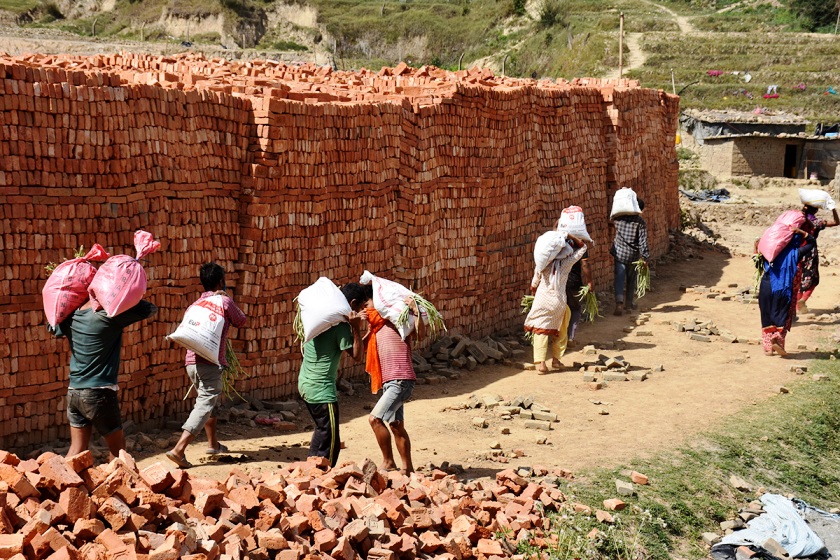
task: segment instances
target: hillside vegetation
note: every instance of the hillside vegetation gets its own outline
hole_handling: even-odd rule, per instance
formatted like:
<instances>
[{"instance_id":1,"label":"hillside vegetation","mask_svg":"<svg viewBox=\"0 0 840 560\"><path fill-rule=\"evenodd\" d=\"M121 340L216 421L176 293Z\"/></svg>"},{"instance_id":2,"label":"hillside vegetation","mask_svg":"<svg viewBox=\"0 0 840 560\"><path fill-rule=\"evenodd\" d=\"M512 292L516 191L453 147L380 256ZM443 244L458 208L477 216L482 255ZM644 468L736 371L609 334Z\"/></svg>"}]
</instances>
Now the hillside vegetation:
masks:
<instances>
[{"instance_id":1,"label":"hillside vegetation","mask_svg":"<svg viewBox=\"0 0 840 560\"><path fill-rule=\"evenodd\" d=\"M625 31L637 53L624 44L625 75L641 80L645 86L682 92L683 106L753 110L759 107L793 112L817 121L840 120L840 74L835 63L840 53L840 44L833 34L837 13L836 0L662 0L511 0L0 0L0 5L24 28L49 28L98 39L189 42L193 48L257 49L252 55L282 57L282 52L295 52L297 57L346 69L392 66L403 60L414 66L429 64L450 69L480 65L517 77L571 78L581 76L617 76L619 13L625 14ZM779 99L763 99L768 85L778 85ZM742 77L748 70L753 78L748 84ZM723 72L720 76L708 75L710 69ZM627 63L635 57L641 66Z\"/></svg>"}]
</instances>

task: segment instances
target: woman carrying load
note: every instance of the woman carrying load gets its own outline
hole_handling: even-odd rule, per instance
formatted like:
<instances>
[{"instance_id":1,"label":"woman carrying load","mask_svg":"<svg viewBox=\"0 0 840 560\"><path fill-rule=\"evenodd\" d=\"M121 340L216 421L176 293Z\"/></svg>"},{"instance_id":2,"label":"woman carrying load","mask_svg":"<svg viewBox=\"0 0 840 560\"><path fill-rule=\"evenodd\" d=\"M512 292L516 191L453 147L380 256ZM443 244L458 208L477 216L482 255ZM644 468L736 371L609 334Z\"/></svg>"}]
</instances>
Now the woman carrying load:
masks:
<instances>
[{"instance_id":1,"label":"woman carrying load","mask_svg":"<svg viewBox=\"0 0 840 560\"><path fill-rule=\"evenodd\" d=\"M802 211L806 219L802 227L805 232L812 235L815 241L813 249L806 253L801 249L802 257L801 261L802 271L802 279L797 306L798 313L808 313L809 311L806 303L819 283L819 255L816 241L821 231L827 227L834 227L840 224L840 217L836 208L832 208L833 222L828 222L816 216L819 208L805 204Z\"/></svg>"},{"instance_id":2,"label":"woman carrying load","mask_svg":"<svg viewBox=\"0 0 840 560\"><path fill-rule=\"evenodd\" d=\"M790 328L795 312L796 304L802 276L799 266L802 258L815 248L815 238L801 229L791 226L791 230L794 234L792 239L771 262L764 261L764 273L761 279L758 298L761 317L763 350L767 356L777 352L781 357L786 357L785 342L786 335Z\"/></svg>"},{"instance_id":3,"label":"woman carrying load","mask_svg":"<svg viewBox=\"0 0 840 560\"><path fill-rule=\"evenodd\" d=\"M586 254L578 262L574 264L567 279L566 288L567 304L570 310L570 319L567 330L567 348L573 348L576 333L576 329L582 318L583 309L578 294L585 285L591 290L593 289L590 266ZM557 231L570 233L589 243L594 244L594 242L588 233L582 208L575 206L571 206L564 209L561 213L561 217L558 221Z\"/></svg>"},{"instance_id":4,"label":"woman carrying load","mask_svg":"<svg viewBox=\"0 0 840 560\"><path fill-rule=\"evenodd\" d=\"M562 246L554 259L550 260L546 266L537 265L531 283L531 290L535 295L533 303L525 322L525 330L533 334L534 363L539 374L548 374L547 360L552 357L552 368L559 369L562 365L559 360L565 353L568 337L567 332L571 313L567 304L566 285L571 268L586 254L587 247L577 236L564 232L557 232L563 235Z\"/></svg>"}]
</instances>

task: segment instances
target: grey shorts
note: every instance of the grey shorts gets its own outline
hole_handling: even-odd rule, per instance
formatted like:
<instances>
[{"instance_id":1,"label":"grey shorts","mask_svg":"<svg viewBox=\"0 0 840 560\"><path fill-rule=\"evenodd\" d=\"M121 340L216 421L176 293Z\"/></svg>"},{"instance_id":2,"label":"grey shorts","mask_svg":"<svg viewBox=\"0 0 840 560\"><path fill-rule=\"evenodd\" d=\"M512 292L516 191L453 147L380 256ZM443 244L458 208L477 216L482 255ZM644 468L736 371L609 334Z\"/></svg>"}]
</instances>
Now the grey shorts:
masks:
<instances>
[{"instance_id":1,"label":"grey shorts","mask_svg":"<svg viewBox=\"0 0 840 560\"><path fill-rule=\"evenodd\" d=\"M107 388L85 389L77 389L69 388L67 396L67 413L70 425L74 428L85 428L92 425L102 436L106 436L122 428L119 403L116 391Z\"/></svg>"},{"instance_id":2,"label":"grey shorts","mask_svg":"<svg viewBox=\"0 0 840 560\"><path fill-rule=\"evenodd\" d=\"M389 424L404 421L404 405L410 398L415 386L415 381L411 380L394 380L384 383L382 391L382 395L370 414L370 415L379 419Z\"/></svg>"}]
</instances>

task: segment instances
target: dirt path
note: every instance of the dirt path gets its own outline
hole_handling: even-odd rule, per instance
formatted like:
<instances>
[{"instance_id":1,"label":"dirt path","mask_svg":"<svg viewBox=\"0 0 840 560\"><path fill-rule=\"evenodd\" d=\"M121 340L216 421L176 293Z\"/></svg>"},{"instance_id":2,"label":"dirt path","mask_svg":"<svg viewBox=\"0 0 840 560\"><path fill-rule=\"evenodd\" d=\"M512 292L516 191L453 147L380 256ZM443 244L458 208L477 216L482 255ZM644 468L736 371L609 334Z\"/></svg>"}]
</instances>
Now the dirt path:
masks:
<instances>
[{"instance_id":1,"label":"dirt path","mask_svg":"<svg viewBox=\"0 0 840 560\"><path fill-rule=\"evenodd\" d=\"M616 343L620 354L637 368L665 367L645 381L610 382L603 390L591 391L581 373L571 368L545 376L500 366L483 367L443 384L418 386L406 412L416 465L439 465L445 461L463 465L471 476L484 476L509 465L489 457L496 443L509 457L516 448L525 453L521 459L511 458L509 464L557 466L575 470L624 464L638 456L648 456L699 440L703 431L716 427L721 420L764 399L781 398L776 388L801 378L791 372L791 365L803 364L816 355L815 347L837 328L838 318L833 313L840 281L836 275L837 267L823 268L823 283L812 298L811 306L819 315L802 317L788 337L789 359L765 357L757 344L690 341L669 323L689 319L710 320L744 340L759 338L758 306L712 299L703 293L684 293L680 287L699 285L735 292L751 283L751 264L746 251L763 227L740 224L741 207L733 207L731 220L710 224L731 242L737 256L728 257L718 252L706 252L698 258L661 267L653 282L655 290L641 300L641 310L651 313L649 324L626 333L634 324L631 316L616 317L609 315L581 328L578 342L594 344L600 349ZM281 435L269 428L232 423L221 426L222 439L233 450L249 457L243 469L271 469L281 462L305 458L311 427L304 409L300 411L299 431ZM492 409L454 410L471 396L496 395L508 400L530 394L560 417L551 432L525 429L523 419L503 420ZM366 419L374 398L364 393L354 397L341 396L341 436L346 445L340 460L362 461L365 457L378 458L378 451ZM825 255L836 263L840 255L840 227L820 236ZM795 208L798 202L795 188L764 194L765 205L785 204ZM223 478L232 465L213 461L196 467L196 474ZM139 454L142 466L164 459L161 450ZM204 443L196 443L187 451L190 459L203 462ZM591 359L579 350L568 352L564 364ZM473 426L474 417L485 417L490 426L484 429ZM537 444L540 437L547 437L547 444ZM744 191L752 198L756 191ZM754 205L743 209L753 213Z\"/></svg>"},{"instance_id":2,"label":"dirt path","mask_svg":"<svg viewBox=\"0 0 840 560\"><path fill-rule=\"evenodd\" d=\"M696 30L687 17L678 14L672 10L662 5L656 3L651 0L642 0L645 2L668 14L679 26L681 34L691 34L696 33Z\"/></svg>"},{"instance_id":3,"label":"dirt path","mask_svg":"<svg viewBox=\"0 0 840 560\"><path fill-rule=\"evenodd\" d=\"M647 57L642 48L641 44L644 33L629 33L625 32L625 40L629 53L624 61L623 72L627 72L640 67L644 65ZM696 30L687 17L681 16L675 12L665 7L650 0L642 0L659 9L669 15L678 24L680 31L680 35L691 34L696 33ZM608 79L616 79L620 77L618 69L613 69L604 77Z\"/></svg>"}]
</instances>

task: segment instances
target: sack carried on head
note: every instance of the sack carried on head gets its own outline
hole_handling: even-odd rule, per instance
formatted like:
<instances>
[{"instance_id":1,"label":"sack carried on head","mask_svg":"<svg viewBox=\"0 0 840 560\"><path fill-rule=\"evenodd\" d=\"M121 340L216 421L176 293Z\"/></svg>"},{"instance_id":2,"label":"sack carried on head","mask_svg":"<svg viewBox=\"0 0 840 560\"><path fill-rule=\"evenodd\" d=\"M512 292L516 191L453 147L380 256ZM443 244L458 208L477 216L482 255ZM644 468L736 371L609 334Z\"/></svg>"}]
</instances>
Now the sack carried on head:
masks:
<instances>
[{"instance_id":1,"label":"sack carried on head","mask_svg":"<svg viewBox=\"0 0 840 560\"><path fill-rule=\"evenodd\" d=\"M557 230L566 232L588 242L593 243L592 239L588 233L585 221L583 210L577 206L571 206L562 210L560 219L558 221Z\"/></svg>"},{"instance_id":2,"label":"sack carried on head","mask_svg":"<svg viewBox=\"0 0 840 560\"><path fill-rule=\"evenodd\" d=\"M573 252L572 248L567 244L567 233L564 231L550 231L541 235L536 241L534 250L535 272L540 273L553 263L558 258L564 258Z\"/></svg>"},{"instance_id":3,"label":"sack carried on head","mask_svg":"<svg viewBox=\"0 0 840 560\"><path fill-rule=\"evenodd\" d=\"M159 249L160 243L154 240L152 234L139 229L134 236L134 242L137 253L137 259L124 255L119 255L111 257L100 267L88 289L94 311L104 309L109 317L113 317L137 305L142 299L145 293L147 285L146 274L139 260Z\"/></svg>"},{"instance_id":4,"label":"sack carried on head","mask_svg":"<svg viewBox=\"0 0 840 560\"><path fill-rule=\"evenodd\" d=\"M42 291L45 315L49 324L55 326L61 323L89 299L88 288L93 280L97 270L89 261L105 261L110 255L98 244L94 244L88 253L82 257L65 261L57 266L50 275Z\"/></svg>"},{"instance_id":5,"label":"sack carried on head","mask_svg":"<svg viewBox=\"0 0 840 560\"><path fill-rule=\"evenodd\" d=\"M409 313L405 323L401 325L398 320L406 307L405 299L416 295L412 291L393 281L376 276L365 269L360 278L360 285L372 284L374 309L385 319L391 322L397 329L404 341L413 331L415 327L415 317ZM428 313L422 306L418 306L418 310L425 325L429 323Z\"/></svg>"},{"instance_id":6,"label":"sack carried on head","mask_svg":"<svg viewBox=\"0 0 840 560\"><path fill-rule=\"evenodd\" d=\"M225 323L224 296L220 294L197 301L188 308L182 321L176 331L167 337L216 365L220 365L219 356L221 348L221 340Z\"/></svg>"},{"instance_id":7,"label":"sack carried on head","mask_svg":"<svg viewBox=\"0 0 840 560\"><path fill-rule=\"evenodd\" d=\"M805 220L805 216L801 211L793 210L789 210L781 214L773 225L766 229L759 241L758 246L758 250L768 262L772 262L785 247L789 244L792 239L794 234L790 227L801 228Z\"/></svg>"},{"instance_id":8,"label":"sack carried on head","mask_svg":"<svg viewBox=\"0 0 840 560\"><path fill-rule=\"evenodd\" d=\"M630 188L625 187L619 189L615 194L610 215L610 219L620 216L633 215L640 215L642 211L639 206L636 193Z\"/></svg>"},{"instance_id":9,"label":"sack carried on head","mask_svg":"<svg viewBox=\"0 0 840 560\"><path fill-rule=\"evenodd\" d=\"M799 188L799 194L802 204L817 208L824 209L830 211L834 210L837 206L832 198L827 192L817 189L803 189Z\"/></svg>"},{"instance_id":10,"label":"sack carried on head","mask_svg":"<svg viewBox=\"0 0 840 560\"><path fill-rule=\"evenodd\" d=\"M306 343L339 323L348 321L351 311L350 305L341 290L329 279L325 277L321 277L313 284L300 292L297 301L304 332L303 343Z\"/></svg>"}]
</instances>

